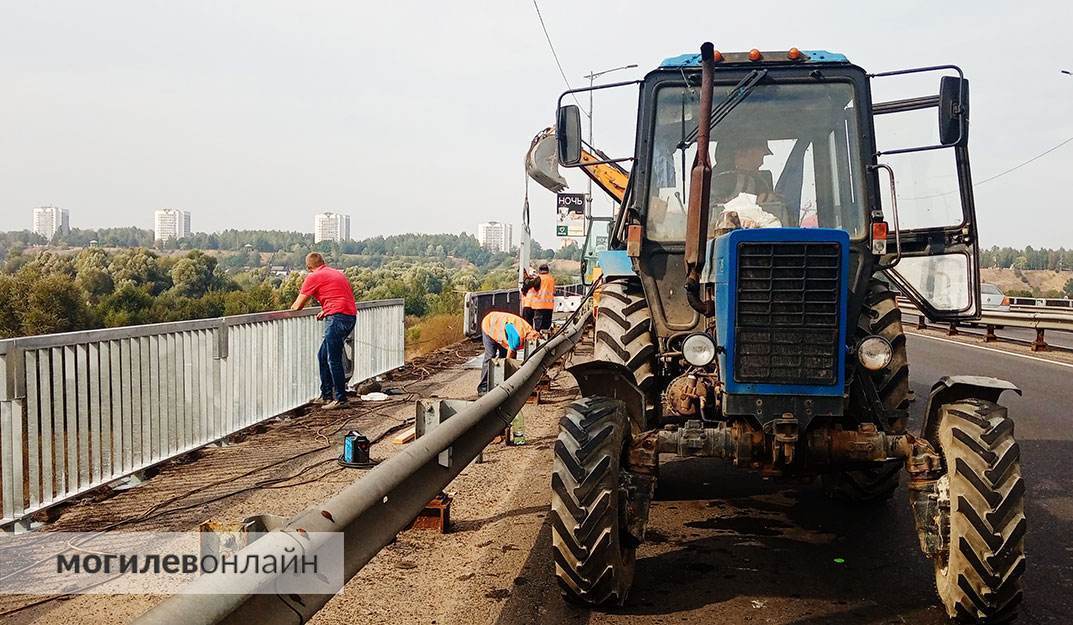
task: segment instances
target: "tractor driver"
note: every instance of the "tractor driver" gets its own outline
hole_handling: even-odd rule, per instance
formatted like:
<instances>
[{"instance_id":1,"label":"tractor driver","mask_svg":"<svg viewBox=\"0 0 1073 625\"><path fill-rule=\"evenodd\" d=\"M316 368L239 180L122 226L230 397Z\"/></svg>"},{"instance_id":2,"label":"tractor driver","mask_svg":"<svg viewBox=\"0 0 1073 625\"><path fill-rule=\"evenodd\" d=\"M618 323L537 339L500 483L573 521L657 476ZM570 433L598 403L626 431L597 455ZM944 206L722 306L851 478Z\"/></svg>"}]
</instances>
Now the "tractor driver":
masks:
<instances>
[{"instance_id":1,"label":"tractor driver","mask_svg":"<svg viewBox=\"0 0 1073 625\"><path fill-rule=\"evenodd\" d=\"M761 170L766 156L773 155L766 140L750 137L733 138L729 137L718 142L716 146L710 197L712 204L723 204L742 193L757 195L758 204L775 195L770 171Z\"/></svg>"},{"instance_id":2,"label":"tractor driver","mask_svg":"<svg viewBox=\"0 0 1073 625\"><path fill-rule=\"evenodd\" d=\"M757 205L781 223L785 221L783 217L785 210L782 199L775 193L770 170L762 169L765 157L773 154L766 139L749 136L734 136L722 138L716 145L710 196L710 204L712 212L712 225L720 221L719 216L723 209L723 205L743 194L755 195Z\"/></svg>"}]
</instances>

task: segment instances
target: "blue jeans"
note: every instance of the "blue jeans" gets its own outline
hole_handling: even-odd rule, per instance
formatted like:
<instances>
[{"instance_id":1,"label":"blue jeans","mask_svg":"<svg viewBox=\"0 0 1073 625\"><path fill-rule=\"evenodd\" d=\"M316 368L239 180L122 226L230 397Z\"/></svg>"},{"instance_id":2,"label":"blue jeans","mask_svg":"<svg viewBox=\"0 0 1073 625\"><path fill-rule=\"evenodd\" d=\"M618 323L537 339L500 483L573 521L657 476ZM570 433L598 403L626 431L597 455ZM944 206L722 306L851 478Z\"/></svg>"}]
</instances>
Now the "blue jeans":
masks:
<instances>
[{"instance_id":1,"label":"blue jeans","mask_svg":"<svg viewBox=\"0 0 1073 625\"><path fill-rule=\"evenodd\" d=\"M492 369L491 360L495 358L507 357L507 350L486 334L482 334L483 344L485 349L482 364L482 377L478 389L478 394L483 394L489 391L491 386L491 373Z\"/></svg>"},{"instance_id":2,"label":"blue jeans","mask_svg":"<svg viewBox=\"0 0 1073 625\"><path fill-rule=\"evenodd\" d=\"M345 366L343 361L345 340L350 335L354 328L356 319L354 315L334 314L325 318L324 338L318 353L319 370L321 381L321 398L346 401L346 381Z\"/></svg>"}]
</instances>

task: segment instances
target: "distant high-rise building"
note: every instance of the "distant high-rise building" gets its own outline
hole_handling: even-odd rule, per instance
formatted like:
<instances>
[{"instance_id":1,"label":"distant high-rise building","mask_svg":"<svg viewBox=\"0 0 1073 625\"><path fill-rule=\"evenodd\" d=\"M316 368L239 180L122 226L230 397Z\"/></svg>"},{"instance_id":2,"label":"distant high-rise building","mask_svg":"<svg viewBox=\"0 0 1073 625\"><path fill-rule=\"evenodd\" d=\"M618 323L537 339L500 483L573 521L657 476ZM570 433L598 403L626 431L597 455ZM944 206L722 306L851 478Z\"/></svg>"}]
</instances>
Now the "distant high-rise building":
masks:
<instances>
[{"instance_id":1,"label":"distant high-rise building","mask_svg":"<svg viewBox=\"0 0 1073 625\"><path fill-rule=\"evenodd\" d=\"M187 237L191 234L190 225L190 212L178 209L161 209L155 211L154 227L155 235L155 239L162 242L171 239L181 239Z\"/></svg>"},{"instance_id":2,"label":"distant high-rise building","mask_svg":"<svg viewBox=\"0 0 1073 625\"><path fill-rule=\"evenodd\" d=\"M510 250L512 246L512 225L499 222L492 221L484 223L478 225L478 233L477 237L480 244L484 249L494 252L506 252Z\"/></svg>"},{"instance_id":3,"label":"distant high-rise building","mask_svg":"<svg viewBox=\"0 0 1073 625\"><path fill-rule=\"evenodd\" d=\"M330 241L341 242L350 240L350 216L337 213L326 212L315 215L314 234L314 239L316 244L322 241Z\"/></svg>"},{"instance_id":4,"label":"distant high-rise building","mask_svg":"<svg viewBox=\"0 0 1073 625\"><path fill-rule=\"evenodd\" d=\"M69 210L51 206L39 207L33 209L32 231L50 241L57 233L65 233L69 232Z\"/></svg>"}]
</instances>

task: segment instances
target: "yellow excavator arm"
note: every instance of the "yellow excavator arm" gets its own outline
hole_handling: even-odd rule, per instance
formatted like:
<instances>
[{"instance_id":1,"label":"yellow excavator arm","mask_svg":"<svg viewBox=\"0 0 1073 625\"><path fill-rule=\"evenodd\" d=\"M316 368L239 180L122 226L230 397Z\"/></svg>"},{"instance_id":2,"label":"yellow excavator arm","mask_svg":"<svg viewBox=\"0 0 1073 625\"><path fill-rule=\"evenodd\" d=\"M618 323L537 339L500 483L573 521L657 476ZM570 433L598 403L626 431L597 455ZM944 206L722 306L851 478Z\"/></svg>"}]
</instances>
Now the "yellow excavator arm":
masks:
<instances>
[{"instance_id":1,"label":"yellow excavator arm","mask_svg":"<svg viewBox=\"0 0 1073 625\"><path fill-rule=\"evenodd\" d=\"M556 139L554 128L547 128L535 136L526 157L526 171L531 178L549 190L557 193L567 188L566 180L559 174L558 167ZM587 164L607 160L607 156L600 150L594 148L591 152L583 148L581 154L581 169L592 181L618 203L622 202L628 182L629 172L616 163Z\"/></svg>"},{"instance_id":2,"label":"yellow excavator arm","mask_svg":"<svg viewBox=\"0 0 1073 625\"><path fill-rule=\"evenodd\" d=\"M598 157L583 149L581 153L581 168L588 177L618 203L622 203L628 181L628 172L616 163L604 163L593 165L585 165L607 159L599 150L596 150Z\"/></svg>"}]
</instances>

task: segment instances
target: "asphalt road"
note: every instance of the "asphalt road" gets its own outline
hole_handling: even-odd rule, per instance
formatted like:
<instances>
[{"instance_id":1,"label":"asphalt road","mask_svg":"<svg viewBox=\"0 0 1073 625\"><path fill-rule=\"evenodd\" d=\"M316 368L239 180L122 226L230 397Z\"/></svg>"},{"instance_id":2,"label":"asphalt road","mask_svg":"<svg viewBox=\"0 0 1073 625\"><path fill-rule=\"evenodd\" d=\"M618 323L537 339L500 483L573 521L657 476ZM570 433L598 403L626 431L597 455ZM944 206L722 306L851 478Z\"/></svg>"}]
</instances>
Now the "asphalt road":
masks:
<instances>
[{"instance_id":1,"label":"asphalt road","mask_svg":"<svg viewBox=\"0 0 1073 625\"><path fill-rule=\"evenodd\" d=\"M802 625L839 624L946 624L946 619L935 598L932 564L920 556L904 484L892 501L878 507L858 508L833 504L823 496L818 484L800 485L771 482L729 468L717 461L692 459L665 462L649 526L648 542L639 550L634 589L625 607L608 611L589 611L565 605L552 584L542 583L552 575L549 528L546 521L520 574L532 583L516 587L502 608L498 624L545 623L768 623ZM1025 396L1003 398L1016 421L1028 491L1028 515L1026 599L1019 624L1065 624L1073 622L1073 480L1068 473L1073 450L1072 367L912 334L909 339L912 387L919 399L912 405L913 419L918 423L932 383L943 375L963 373L1007 378L1022 387Z\"/></svg>"}]
</instances>

